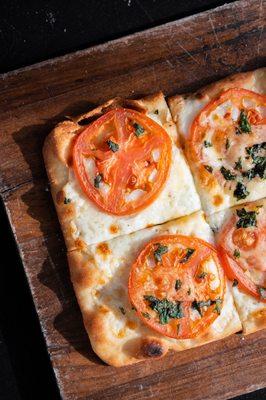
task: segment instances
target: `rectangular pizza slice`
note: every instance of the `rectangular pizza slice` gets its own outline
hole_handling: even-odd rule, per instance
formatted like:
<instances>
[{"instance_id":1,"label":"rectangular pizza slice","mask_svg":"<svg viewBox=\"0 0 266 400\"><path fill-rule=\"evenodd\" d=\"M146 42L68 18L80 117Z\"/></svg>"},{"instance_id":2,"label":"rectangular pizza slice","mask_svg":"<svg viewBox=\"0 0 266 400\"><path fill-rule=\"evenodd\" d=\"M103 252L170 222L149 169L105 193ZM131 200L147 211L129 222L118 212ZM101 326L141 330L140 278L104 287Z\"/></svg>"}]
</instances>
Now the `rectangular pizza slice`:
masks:
<instances>
[{"instance_id":1,"label":"rectangular pizza slice","mask_svg":"<svg viewBox=\"0 0 266 400\"><path fill-rule=\"evenodd\" d=\"M177 95L170 98L168 102L173 119L176 124L178 132L182 139L187 157L194 176L196 185L200 196L203 208L207 214L213 213L247 201L254 201L266 196L265 172L266 164L266 67L250 72L237 74L210 85L191 95Z\"/></svg>"},{"instance_id":2,"label":"rectangular pizza slice","mask_svg":"<svg viewBox=\"0 0 266 400\"><path fill-rule=\"evenodd\" d=\"M151 227L106 241L88 246L86 250L75 250L68 253L71 276L75 291L82 313L85 326L95 353L109 365L122 366L143 360L162 357L170 350L179 351L223 338L242 329L241 323L233 301L232 288L224 276L213 243L213 234L202 212L199 211L191 215L163 224Z\"/></svg>"},{"instance_id":3,"label":"rectangular pizza slice","mask_svg":"<svg viewBox=\"0 0 266 400\"><path fill-rule=\"evenodd\" d=\"M83 249L88 245L106 240L192 213L201 207L199 198L195 188L192 176L180 146L176 129L162 92L139 100L131 101L116 98L77 118L65 121L56 126L47 138L43 150L44 157L53 197L66 242L68 250Z\"/></svg>"},{"instance_id":4,"label":"rectangular pizza slice","mask_svg":"<svg viewBox=\"0 0 266 400\"><path fill-rule=\"evenodd\" d=\"M226 274L231 280L231 286L233 286L233 294L235 303L243 326L243 330L245 334L251 333L266 327L266 219L266 198L255 202L245 204L213 214L208 217L208 221L214 232L219 251L222 257L223 264Z\"/></svg>"}]
</instances>

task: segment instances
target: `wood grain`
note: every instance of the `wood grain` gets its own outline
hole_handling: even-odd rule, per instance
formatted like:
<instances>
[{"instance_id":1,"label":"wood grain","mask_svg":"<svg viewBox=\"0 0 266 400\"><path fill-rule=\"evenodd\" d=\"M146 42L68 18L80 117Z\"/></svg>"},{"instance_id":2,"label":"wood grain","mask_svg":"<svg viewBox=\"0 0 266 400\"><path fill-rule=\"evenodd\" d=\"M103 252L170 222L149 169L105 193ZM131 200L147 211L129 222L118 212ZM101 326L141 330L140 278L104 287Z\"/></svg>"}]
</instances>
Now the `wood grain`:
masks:
<instances>
[{"instance_id":1,"label":"wood grain","mask_svg":"<svg viewBox=\"0 0 266 400\"><path fill-rule=\"evenodd\" d=\"M48 349L63 399L125 399L129 400L138 399L225 399L266 386L265 361L265 332L259 332L244 339L237 334L225 340L177 354L171 354L160 361L117 369L104 365L92 351L85 332L69 278L64 244L50 194L41 154L43 140L54 124L67 115L79 113L116 95L135 97L162 89L167 95L191 90L235 72L256 68L265 64L265 48L266 40L263 25L265 18L265 1L243 0L232 4L89 49L0 76L0 112L1 124L0 147L0 189L28 279Z\"/></svg>"}]
</instances>

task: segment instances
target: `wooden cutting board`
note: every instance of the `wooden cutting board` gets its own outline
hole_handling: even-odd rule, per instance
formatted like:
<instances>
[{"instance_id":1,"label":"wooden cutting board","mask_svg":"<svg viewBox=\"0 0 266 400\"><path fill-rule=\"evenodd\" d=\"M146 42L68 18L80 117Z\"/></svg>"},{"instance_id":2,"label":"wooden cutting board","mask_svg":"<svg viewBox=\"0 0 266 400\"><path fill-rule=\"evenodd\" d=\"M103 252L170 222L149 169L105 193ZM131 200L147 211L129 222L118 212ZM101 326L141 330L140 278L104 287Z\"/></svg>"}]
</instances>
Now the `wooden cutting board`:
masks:
<instances>
[{"instance_id":1,"label":"wooden cutting board","mask_svg":"<svg viewBox=\"0 0 266 400\"><path fill-rule=\"evenodd\" d=\"M244 0L126 37L105 44L6 74L0 77L0 118L1 122L0 145L0 189L29 283L60 390L63 399L91 399L95 400L120 399L177 399L225 399L266 386L266 375L265 332L261 331L245 338L235 335L221 341L177 354L172 353L160 361L147 362L119 369L104 365L92 351L84 329L69 277L64 244L50 194L41 153L44 138L55 124L67 115L80 113L116 95L136 97L162 89L168 96L178 92L191 91L234 72L252 69L265 65L266 39L263 28L266 1Z\"/></svg>"}]
</instances>

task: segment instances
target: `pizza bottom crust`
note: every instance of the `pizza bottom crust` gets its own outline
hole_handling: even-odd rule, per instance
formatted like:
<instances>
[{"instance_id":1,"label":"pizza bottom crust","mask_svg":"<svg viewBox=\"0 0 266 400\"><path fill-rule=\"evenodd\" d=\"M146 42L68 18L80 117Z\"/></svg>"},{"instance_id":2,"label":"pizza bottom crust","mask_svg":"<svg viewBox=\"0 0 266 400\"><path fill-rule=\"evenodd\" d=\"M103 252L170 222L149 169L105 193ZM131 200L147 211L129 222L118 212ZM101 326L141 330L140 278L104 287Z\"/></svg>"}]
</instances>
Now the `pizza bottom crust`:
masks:
<instances>
[{"instance_id":1,"label":"pizza bottom crust","mask_svg":"<svg viewBox=\"0 0 266 400\"><path fill-rule=\"evenodd\" d=\"M246 335L257 331L266 328L266 303L258 301L256 298L241 291L238 287L232 288L234 300L237 309L243 328L243 333ZM232 214L237 208L241 208L246 205L241 203L241 206L235 207L216 213L212 215L207 218L209 223L212 228L217 234L225 221L230 218ZM255 202L245 204L251 204L257 206L261 206L266 207L266 199L262 199Z\"/></svg>"},{"instance_id":2,"label":"pizza bottom crust","mask_svg":"<svg viewBox=\"0 0 266 400\"><path fill-rule=\"evenodd\" d=\"M178 233L188 235L196 236L213 243L213 236L211 230L205 220L202 212L198 212L189 216L114 239L95 245L89 246L87 250L75 250L68 253L68 257L71 277L83 317L85 327L89 336L93 350L104 362L117 367L132 364L147 359L163 357L169 350L180 351L202 345L209 342L221 339L241 330L242 326L234 304L231 286L227 283L223 307L221 313L210 327L200 336L194 339L178 340L166 337L147 327L137 316L129 301L127 290L127 283L131 265L141 248L153 237L163 234L174 234Z\"/></svg>"}]
</instances>

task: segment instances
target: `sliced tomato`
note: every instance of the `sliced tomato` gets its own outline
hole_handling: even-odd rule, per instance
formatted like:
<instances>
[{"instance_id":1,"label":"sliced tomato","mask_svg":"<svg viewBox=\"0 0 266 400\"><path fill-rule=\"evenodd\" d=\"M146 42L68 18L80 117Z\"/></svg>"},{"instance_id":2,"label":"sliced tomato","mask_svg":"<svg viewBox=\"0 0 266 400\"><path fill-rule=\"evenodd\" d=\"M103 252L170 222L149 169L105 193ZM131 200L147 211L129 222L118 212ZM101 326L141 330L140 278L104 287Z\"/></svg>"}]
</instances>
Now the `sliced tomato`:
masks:
<instances>
[{"instance_id":1,"label":"sliced tomato","mask_svg":"<svg viewBox=\"0 0 266 400\"><path fill-rule=\"evenodd\" d=\"M180 235L164 235L151 240L140 253L131 269L129 280L129 297L138 315L144 323L154 330L166 336L179 339L192 338L204 332L214 321L218 316L221 310L224 296L224 277L223 270L220 265L216 250L212 245L198 238Z\"/></svg>"},{"instance_id":2,"label":"sliced tomato","mask_svg":"<svg viewBox=\"0 0 266 400\"><path fill-rule=\"evenodd\" d=\"M234 211L232 216L226 222L222 228L217 238L219 246L219 251L225 271L229 279L237 281L239 289L253 296L262 301L266 301L263 297L265 291L266 269L265 258L266 260L266 212L264 207L258 207L255 203L250 203Z\"/></svg>"},{"instance_id":3,"label":"sliced tomato","mask_svg":"<svg viewBox=\"0 0 266 400\"><path fill-rule=\"evenodd\" d=\"M248 90L232 88L224 92L218 97L207 104L196 117L192 123L189 136L187 156L196 167L201 181L207 186L216 181L222 186L226 186L230 190L234 190L238 181L248 184L251 169L255 167L254 160L248 155L248 148L258 144L262 144L266 142L266 96ZM252 179L264 179L258 173ZM263 156L266 150L265 145L262 149ZM243 197L248 195L248 193L243 193Z\"/></svg>"},{"instance_id":4,"label":"sliced tomato","mask_svg":"<svg viewBox=\"0 0 266 400\"><path fill-rule=\"evenodd\" d=\"M132 214L148 206L156 199L163 188L169 173L171 162L171 139L164 129L145 115L133 110L118 108L108 112L83 130L76 139L73 150L73 163L75 173L83 191L96 206L108 213L118 215L127 215Z\"/></svg>"}]
</instances>

